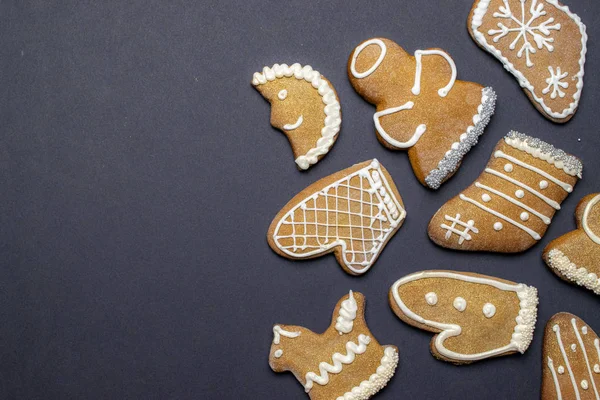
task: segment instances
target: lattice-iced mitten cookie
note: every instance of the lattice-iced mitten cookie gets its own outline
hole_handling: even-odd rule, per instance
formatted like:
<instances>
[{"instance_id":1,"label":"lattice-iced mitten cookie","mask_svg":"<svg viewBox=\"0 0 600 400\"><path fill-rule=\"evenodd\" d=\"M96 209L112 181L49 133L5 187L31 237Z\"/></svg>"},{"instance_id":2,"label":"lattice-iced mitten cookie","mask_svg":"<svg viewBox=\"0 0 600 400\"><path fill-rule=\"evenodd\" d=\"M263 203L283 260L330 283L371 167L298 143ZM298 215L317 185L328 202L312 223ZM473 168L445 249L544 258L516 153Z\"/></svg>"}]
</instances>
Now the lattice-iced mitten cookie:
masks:
<instances>
[{"instance_id":1,"label":"lattice-iced mitten cookie","mask_svg":"<svg viewBox=\"0 0 600 400\"><path fill-rule=\"evenodd\" d=\"M264 67L263 71L255 73L252 80L252 84L271 105L271 125L280 130L287 136L293 151L296 163L299 169L306 170L313 164L317 163L330 149L337 139L341 123L340 103L336 92L330 82L317 71L313 70L311 66L303 66L296 63L289 66L285 64L276 64L271 67Z\"/></svg>"},{"instance_id":2,"label":"lattice-iced mitten cookie","mask_svg":"<svg viewBox=\"0 0 600 400\"><path fill-rule=\"evenodd\" d=\"M478 45L501 61L504 66L517 80L533 104L544 116L558 123L567 122L576 112L583 86L583 82L587 35L585 26L577 15L556 0L476 0L469 16L468 28L471 35Z\"/></svg>"},{"instance_id":3,"label":"lattice-iced mitten cookie","mask_svg":"<svg viewBox=\"0 0 600 400\"><path fill-rule=\"evenodd\" d=\"M484 251L511 253L527 250L543 237L556 211L560 209L560 205L572 190L582 173L582 165L579 159L562 151L543 141L512 131L498 143L484 171L473 184L441 207L433 217L428 228L429 237L440 246L459 250Z\"/></svg>"},{"instance_id":4,"label":"lattice-iced mitten cookie","mask_svg":"<svg viewBox=\"0 0 600 400\"><path fill-rule=\"evenodd\" d=\"M517 352L524 353L530 345L535 327L538 300L536 288L480 274L436 270L413 273L395 282L389 293L389 301L394 312L403 322L424 330L436 333L430 344L431 353L438 359L458 364L465 364L488 358L510 354Z\"/></svg>"},{"instance_id":5,"label":"lattice-iced mitten cookie","mask_svg":"<svg viewBox=\"0 0 600 400\"><path fill-rule=\"evenodd\" d=\"M337 259L346 272L355 275L363 274L370 269L387 243L403 223L406 213L399 193L387 170L375 159L356 165L315 182L297 195L277 214L268 230L267 238L270 246L279 255L292 259L304 259L318 257L324 254L334 252Z\"/></svg>"},{"instance_id":6,"label":"lattice-iced mitten cookie","mask_svg":"<svg viewBox=\"0 0 600 400\"><path fill-rule=\"evenodd\" d=\"M542 388L542 400L595 400L600 399L600 348L598 335L582 320L574 315L562 312L554 315L548 322L545 329L542 364L543 371Z\"/></svg>"},{"instance_id":7,"label":"lattice-iced mitten cookie","mask_svg":"<svg viewBox=\"0 0 600 400\"><path fill-rule=\"evenodd\" d=\"M554 240L548 244L543 253L543 258L546 263L558 276L567 281L573 282L590 290L599 295L600 294L600 193L585 196L577 207L575 214L578 228Z\"/></svg>"},{"instance_id":8,"label":"lattice-iced mitten cookie","mask_svg":"<svg viewBox=\"0 0 600 400\"><path fill-rule=\"evenodd\" d=\"M275 325L273 329L274 338L270 349L269 364L275 372L292 371L312 400L366 400L382 389L393 376L398 363L398 351L396 346L384 346L378 343L369 330L364 319L365 299L362 294L350 291L349 295L343 297L338 303L334 311L331 325L323 334L317 334L301 326Z\"/></svg>"},{"instance_id":9,"label":"lattice-iced mitten cookie","mask_svg":"<svg viewBox=\"0 0 600 400\"><path fill-rule=\"evenodd\" d=\"M476 83L458 80L455 63L447 53L439 49L417 50L413 57L392 41L381 37L362 42L351 54L348 64L348 73L351 84L363 98L376 106L374 121L378 140L386 147L397 150L407 150L414 173L420 182L430 188L436 189L456 172L464 157L477 142L494 112L496 96L493 90Z\"/></svg>"}]
</instances>

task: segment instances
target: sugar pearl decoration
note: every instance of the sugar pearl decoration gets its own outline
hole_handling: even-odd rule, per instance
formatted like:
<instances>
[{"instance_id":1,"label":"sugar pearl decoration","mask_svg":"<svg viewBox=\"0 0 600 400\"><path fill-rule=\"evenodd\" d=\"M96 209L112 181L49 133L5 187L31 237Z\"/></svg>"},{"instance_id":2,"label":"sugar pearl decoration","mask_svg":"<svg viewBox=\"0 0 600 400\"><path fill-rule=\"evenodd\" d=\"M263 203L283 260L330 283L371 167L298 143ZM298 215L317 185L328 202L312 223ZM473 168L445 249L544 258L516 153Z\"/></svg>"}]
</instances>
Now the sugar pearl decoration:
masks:
<instances>
[{"instance_id":1,"label":"sugar pearl decoration","mask_svg":"<svg viewBox=\"0 0 600 400\"><path fill-rule=\"evenodd\" d=\"M493 226L494 230L499 231L503 229L503 224L500 222L495 222Z\"/></svg>"},{"instance_id":2,"label":"sugar pearl decoration","mask_svg":"<svg viewBox=\"0 0 600 400\"><path fill-rule=\"evenodd\" d=\"M513 165L509 163L507 163L506 165L505 163L504 170L509 173L513 171Z\"/></svg>"},{"instance_id":3,"label":"sugar pearl decoration","mask_svg":"<svg viewBox=\"0 0 600 400\"><path fill-rule=\"evenodd\" d=\"M425 299L427 303L431 306L433 306L437 304L438 300L436 293L432 292L430 292L425 295Z\"/></svg>"},{"instance_id":4,"label":"sugar pearl decoration","mask_svg":"<svg viewBox=\"0 0 600 400\"><path fill-rule=\"evenodd\" d=\"M492 304L490 303L486 303L483 307L483 314L484 314L486 318L491 318L495 315L496 311L496 307Z\"/></svg>"},{"instance_id":5,"label":"sugar pearl decoration","mask_svg":"<svg viewBox=\"0 0 600 400\"><path fill-rule=\"evenodd\" d=\"M524 191L519 189L519 190L516 191L515 194L517 198L523 198L525 195Z\"/></svg>"},{"instance_id":6,"label":"sugar pearl decoration","mask_svg":"<svg viewBox=\"0 0 600 400\"><path fill-rule=\"evenodd\" d=\"M520 218L522 221L526 221L529 220L529 216L530 217L528 213L527 212L523 212L520 214Z\"/></svg>"}]
</instances>

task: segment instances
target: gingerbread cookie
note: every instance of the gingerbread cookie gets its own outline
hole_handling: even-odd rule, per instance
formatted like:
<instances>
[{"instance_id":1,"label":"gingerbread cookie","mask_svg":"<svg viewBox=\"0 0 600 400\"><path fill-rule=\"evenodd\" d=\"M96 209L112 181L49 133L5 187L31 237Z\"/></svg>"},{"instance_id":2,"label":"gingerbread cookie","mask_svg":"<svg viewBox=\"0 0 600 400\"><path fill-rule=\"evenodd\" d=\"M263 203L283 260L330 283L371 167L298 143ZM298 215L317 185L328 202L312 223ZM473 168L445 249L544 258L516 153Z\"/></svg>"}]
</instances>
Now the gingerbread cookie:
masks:
<instances>
[{"instance_id":1,"label":"gingerbread cookie","mask_svg":"<svg viewBox=\"0 0 600 400\"><path fill-rule=\"evenodd\" d=\"M428 229L429 236L437 244L444 247L460 250L501 252L506 253L521 252L531 247L543 237L556 211L561 209L560 205L572 190L582 173L582 165L579 159L560 150L547 143L520 133L512 131L497 144L484 171L473 184L441 207L431 220Z\"/></svg>"},{"instance_id":2,"label":"gingerbread cookie","mask_svg":"<svg viewBox=\"0 0 600 400\"><path fill-rule=\"evenodd\" d=\"M297 63L290 66L286 64L276 64L271 67L264 67L262 72L255 73L252 80L252 84L271 105L271 125L280 130L286 135L291 145L298 168L304 171L316 163L329 151L337 139L341 123L340 103L336 92L330 82L317 71L310 66L303 66Z\"/></svg>"},{"instance_id":3,"label":"gingerbread cookie","mask_svg":"<svg viewBox=\"0 0 600 400\"><path fill-rule=\"evenodd\" d=\"M304 327L278 324L273 327L274 339L270 349L269 364L275 372L291 371L302 385L312 400L326 399L349 400L366 400L382 389L393 376L398 363L398 347L380 345L370 332L364 319L365 299L361 293L350 291L348 295L343 297L335 307L331 324L323 334L317 334Z\"/></svg>"},{"instance_id":4,"label":"gingerbread cookie","mask_svg":"<svg viewBox=\"0 0 600 400\"><path fill-rule=\"evenodd\" d=\"M567 122L576 112L582 92L587 39L586 28L579 17L570 11L568 7L555 0L476 0L469 16L468 28L471 35L478 45L501 61L504 66L517 80L535 107L546 117L558 123Z\"/></svg>"},{"instance_id":5,"label":"gingerbread cookie","mask_svg":"<svg viewBox=\"0 0 600 400\"><path fill-rule=\"evenodd\" d=\"M577 223L577 229L566 234L554 240L548 244L543 253L543 258L546 263L558 276L567 281L573 282L590 290L599 295L600 294L600 192L583 197L576 209L575 215Z\"/></svg>"},{"instance_id":6,"label":"gingerbread cookie","mask_svg":"<svg viewBox=\"0 0 600 400\"><path fill-rule=\"evenodd\" d=\"M582 320L576 316L568 313L563 312L554 315L548 322L545 329L542 365L543 371L541 400L575 400L600 399L600 347L598 335Z\"/></svg>"},{"instance_id":7,"label":"gingerbread cookie","mask_svg":"<svg viewBox=\"0 0 600 400\"><path fill-rule=\"evenodd\" d=\"M424 271L411 274L395 282L389 291L389 302L394 313L405 323L424 330L436 333L430 344L430 349L435 358L457 364L465 364L488 358L510 354L517 352L524 353L530 345L535 327L538 299L536 289L529 286L478 274L448 271Z\"/></svg>"},{"instance_id":8,"label":"gingerbread cookie","mask_svg":"<svg viewBox=\"0 0 600 400\"><path fill-rule=\"evenodd\" d=\"M387 243L403 223L406 213L399 193L389 173L376 159L361 163L315 182L297 195L277 214L268 230L267 238L270 246L279 255L292 259L308 259L334 252L337 259L346 272L355 275L363 274L372 266Z\"/></svg>"},{"instance_id":9,"label":"gingerbread cookie","mask_svg":"<svg viewBox=\"0 0 600 400\"><path fill-rule=\"evenodd\" d=\"M386 147L396 150L407 150L414 173L420 182L429 188L436 189L456 172L464 157L477 142L494 112L496 96L493 90L476 83L457 80L456 64L447 53L439 49L417 50L412 57L393 41L382 38L373 38L362 43L351 53L348 65L348 76L355 90L366 100L376 106L376 112L373 116L378 140Z\"/></svg>"}]
</instances>

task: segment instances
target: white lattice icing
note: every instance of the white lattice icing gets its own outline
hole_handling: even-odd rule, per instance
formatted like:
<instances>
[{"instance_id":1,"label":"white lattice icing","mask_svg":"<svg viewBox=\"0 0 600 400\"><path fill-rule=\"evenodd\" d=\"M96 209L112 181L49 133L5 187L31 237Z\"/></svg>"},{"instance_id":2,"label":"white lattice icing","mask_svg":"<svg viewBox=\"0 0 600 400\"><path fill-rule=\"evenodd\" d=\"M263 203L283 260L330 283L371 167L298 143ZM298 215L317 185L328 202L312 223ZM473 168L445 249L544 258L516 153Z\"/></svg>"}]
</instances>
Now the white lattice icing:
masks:
<instances>
[{"instance_id":1,"label":"white lattice icing","mask_svg":"<svg viewBox=\"0 0 600 400\"><path fill-rule=\"evenodd\" d=\"M314 164L318 162L318 157L327 153L335 141L336 136L340 130L341 120L340 104L333 89L326 80L322 78L321 74L309 65L303 66L297 63L290 66L286 64L274 64L273 67L264 67L262 72L256 72L253 76L252 84L255 86L265 84L276 79L294 77L299 80L304 80L313 86L322 98L325 113L324 126L321 131L321 136L314 147L309 150L305 155L300 156L295 160L298 166L302 169L308 169L310 165Z\"/></svg>"}]
</instances>

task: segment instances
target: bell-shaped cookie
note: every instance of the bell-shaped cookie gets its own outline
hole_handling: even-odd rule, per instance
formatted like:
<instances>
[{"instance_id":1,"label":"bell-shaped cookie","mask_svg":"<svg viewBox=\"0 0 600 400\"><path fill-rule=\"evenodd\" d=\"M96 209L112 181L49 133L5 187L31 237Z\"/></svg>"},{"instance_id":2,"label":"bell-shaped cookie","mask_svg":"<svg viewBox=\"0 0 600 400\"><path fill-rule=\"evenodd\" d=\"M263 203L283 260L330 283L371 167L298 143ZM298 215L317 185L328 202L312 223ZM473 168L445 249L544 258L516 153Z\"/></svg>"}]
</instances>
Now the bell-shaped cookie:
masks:
<instances>
[{"instance_id":1,"label":"bell-shaped cookie","mask_svg":"<svg viewBox=\"0 0 600 400\"><path fill-rule=\"evenodd\" d=\"M542 379L541 400L596 400L600 398L600 347L598 335L582 320L578 317L569 313L561 312L553 316L546 325L544 337L542 363Z\"/></svg>"},{"instance_id":2,"label":"bell-shaped cookie","mask_svg":"<svg viewBox=\"0 0 600 400\"><path fill-rule=\"evenodd\" d=\"M373 38L358 45L350 56L348 64L348 76L353 87L367 101L375 105L374 123L378 140L385 146L394 150L407 150L413 170L418 180L427 187L437 189L456 172L464 157L477 142L494 112L496 96L493 90L476 83L458 80L456 65L448 54L440 49L417 50L413 57L393 41L382 38Z\"/></svg>"},{"instance_id":3,"label":"bell-shaped cookie","mask_svg":"<svg viewBox=\"0 0 600 400\"><path fill-rule=\"evenodd\" d=\"M476 0L468 19L468 28L472 37L479 46L502 62L504 68L516 78L534 106L547 118L559 123L568 122L577 110L583 86L584 67L586 56L586 28L580 18L557 0Z\"/></svg>"},{"instance_id":4,"label":"bell-shaped cookie","mask_svg":"<svg viewBox=\"0 0 600 400\"><path fill-rule=\"evenodd\" d=\"M281 256L292 259L309 259L333 252L345 271L354 275L361 275L370 269L387 243L403 223L406 215L400 194L387 170L376 159L358 164L317 181L292 198L275 217L267 233L267 239L271 248Z\"/></svg>"},{"instance_id":5,"label":"bell-shaped cookie","mask_svg":"<svg viewBox=\"0 0 600 400\"><path fill-rule=\"evenodd\" d=\"M335 307L330 327L323 334L317 334L304 327L279 324L273 327L273 339L269 356L269 364L275 372L292 372L312 400L342 399L347 400L366 400L382 389L393 376L398 363L398 349L394 346L386 346L379 344L370 331L364 318L365 306L365 297L360 293L350 291L348 295L343 297Z\"/></svg>"},{"instance_id":6,"label":"bell-shaped cookie","mask_svg":"<svg viewBox=\"0 0 600 400\"><path fill-rule=\"evenodd\" d=\"M341 113L339 100L336 92L331 83L317 71L310 66L304 66L297 63L290 65L284 64L276 64L271 67L264 67L262 72L258 72L253 75L252 84L271 105L271 125L280 130L286 135L292 148L297 166L300 170L305 170L320 160L331 148L337 139L341 123Z\"/></svg>"},{"instance_id":7,"label":"bell-shaped cookie","mask_svg":"<svg viewBox=\"0 0 600 400\"><path fill-rule=\"evenodd\" d=\"M600 193L595 193L584 197L577 206L575 216L578 228L550 242L546 247L543 253L543 258L547 265L561 278L586 288L600 296Z\"/></svg>"},{"instance_id":8,"label":"bell-shaped cookie","mask_svg":"<svg viewBox=\"0 0 600 400\"><path fill-rule=\"evenodd\" d=\"M431 220L428 229L429 237L437 244L443 247L460 250L512 253L527 250L543 237L556 211L561 209L560 205L573 189L582 173L582 165L579 159L538 139L513 131L498 142L485 169L475 182L440 208Z\"/></svg>"},{"instance_id":9,"label":"bell-shaped cookie","mask_svg":"<svg viewBox=\"0 0 600 400\"><path fill-rule=\"evenodd\" d=\"M394 313L404 322L415 327L435 333L430 344L431 353L438 359L456 364L466 364L483 359L516 353L524 353L530 345L535 327L538 301L537 290L533 287L479 274L451 271L434 270L414 273L400 279L393 284L389 293L389 302Z\"/></svg>"}]
</instances>

